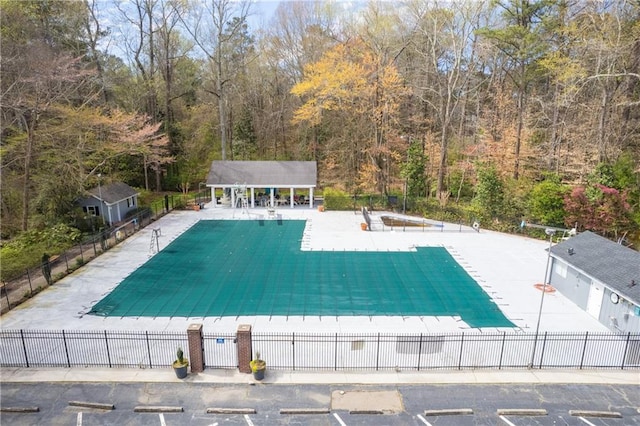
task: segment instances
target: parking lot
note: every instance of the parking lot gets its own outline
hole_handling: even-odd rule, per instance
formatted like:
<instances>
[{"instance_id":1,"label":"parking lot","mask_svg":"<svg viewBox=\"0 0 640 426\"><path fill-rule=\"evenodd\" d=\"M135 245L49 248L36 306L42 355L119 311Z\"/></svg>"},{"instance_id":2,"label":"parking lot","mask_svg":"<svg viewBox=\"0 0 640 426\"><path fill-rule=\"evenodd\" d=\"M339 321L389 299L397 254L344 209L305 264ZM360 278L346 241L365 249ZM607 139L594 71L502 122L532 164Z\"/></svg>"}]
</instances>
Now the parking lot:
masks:
<instances>
[{"instance_id":1,"label":"parking lot","mask_svg":"<svg viewBox=\"0 0 640 426\"><path fill-rule=\"evenodd\" d=\"M558 425L640 425L640 396L636 385L554 384L480 384L474 385L454 384L432 385L311 385L163 383L8 383L1 387L2 424L39 425L209 425L403 425L505 425L509 426ZM6 412L21 407L23 412Z\"/></svg>"}]
</instances>

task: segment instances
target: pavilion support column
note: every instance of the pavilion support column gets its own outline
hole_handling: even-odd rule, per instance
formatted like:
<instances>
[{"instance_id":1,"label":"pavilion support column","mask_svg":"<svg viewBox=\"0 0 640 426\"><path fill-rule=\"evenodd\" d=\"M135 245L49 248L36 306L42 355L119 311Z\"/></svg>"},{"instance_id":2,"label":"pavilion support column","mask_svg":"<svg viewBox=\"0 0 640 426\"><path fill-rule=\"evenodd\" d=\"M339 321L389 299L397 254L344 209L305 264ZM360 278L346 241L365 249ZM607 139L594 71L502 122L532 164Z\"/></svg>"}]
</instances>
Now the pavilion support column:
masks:
<instances>
[{"instance_id":1,"label":"pavilion support column","mask_svg":"<svg viewBox=\"0 0 640 426\"><path fill-rule=\"evenodd\" d=\"M253 187L251 187L251 208L255 208L255 188Z\"/></svg>"},{"instance_id":2,"label":"pavilion support column","mask_svg":"<svg viewBox=\"0 0 640 426\"><path fill-rule=\"evenodd\" d=\"M294 189L292 186L290 189L290 208L294 208L294 202L295 204L294 197Z\"/></svg>"},{"instance_id":3,"label":"pavilion support column","mask_svg":"<svg viewBox=\"0 0 640 426\"><path fill-rule=\"evenodd\" d=\"M217 200L215 196L215 187L211 187L211 197L214 208L215 207L217 206Z\"/></svg>"},{"instance_id":4,"label":"pavilion support column","mask_svg":"<svg viewBox=\"0 0 640 426\"><path fill-rule=\"evenodd\" d=\"M270 207L272 207L272 209L275 205L275 198L274 191L275 193L275 188L270 188Z\"/></svg>"},{"instance_id":5,"label":"pavilion support column","mask_svg":"<svg viewBox=\"0 0 640 426\"><path fill-rule=\"evenodd\" d=\"M314 189L315 188L311 187L309 189L309 206L312 210L314 207Z\"/></svg>"},{"instance_id":6,"label":"pavilion support column","mask_svg":"<svg viewBox=\"0 0 640 426\"><path fill-rule=\"evenodd\" d=\"M236 195L233 187L230 191L231 195L231 207L235 209L236 205Z\"/></svg>"}]
</instances>

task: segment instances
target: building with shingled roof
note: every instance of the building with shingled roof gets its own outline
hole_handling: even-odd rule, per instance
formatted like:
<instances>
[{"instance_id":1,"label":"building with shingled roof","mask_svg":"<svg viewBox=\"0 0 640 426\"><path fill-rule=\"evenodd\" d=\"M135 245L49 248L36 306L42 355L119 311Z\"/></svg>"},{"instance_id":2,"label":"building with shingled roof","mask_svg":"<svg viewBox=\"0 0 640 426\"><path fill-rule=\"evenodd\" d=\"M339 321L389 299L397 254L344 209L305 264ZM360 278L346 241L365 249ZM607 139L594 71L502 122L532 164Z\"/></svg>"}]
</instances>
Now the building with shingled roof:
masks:
<instances>
[{"instance_id":1,"label":"building with shingled roof","mask_svg":"<svg viewBox=\"0 0 640 426\"><path fill-rule=\"evenodd\" d=\"M104 185L100 185L88 191L89 196L79 199L78 203L85 213L101 218L106 225L112 225L125 219L128 213L137 209L139 193L133 188L122 182L116 182Z\"/></svg>"},{"instance_id":2,"label":"building with shingled roof","mask_svg":"<svg viewBox=\"0 0 640 426\"><path fill-rule=\"evenodd\" d=\"M317 166L315 161L213 161L206 182L206 186L211 188L213 204L217 205L218 201L215 196L215 189L224 189L229 198L221 203L234 207L275 207L276 205L292 207L299 204L308 204L309 208L313 208L314 202L314 190L317 185ZM296 190L304 193L304 203L297 202L302 199L300 195L296 194Z\"/></svg>"},{"instance_id":3,"label":"building with shingled roof","mask_svg":"<svg viewBox=\"0 0 640 426\"><path fill-rule=\"evenodd\" d=\"M561 242L551 248L551 273L549 283L560 292L613 331L624 333L640 333L640 252L616 243L591 232L586 231Z\"/></svg>"}]
</instances>

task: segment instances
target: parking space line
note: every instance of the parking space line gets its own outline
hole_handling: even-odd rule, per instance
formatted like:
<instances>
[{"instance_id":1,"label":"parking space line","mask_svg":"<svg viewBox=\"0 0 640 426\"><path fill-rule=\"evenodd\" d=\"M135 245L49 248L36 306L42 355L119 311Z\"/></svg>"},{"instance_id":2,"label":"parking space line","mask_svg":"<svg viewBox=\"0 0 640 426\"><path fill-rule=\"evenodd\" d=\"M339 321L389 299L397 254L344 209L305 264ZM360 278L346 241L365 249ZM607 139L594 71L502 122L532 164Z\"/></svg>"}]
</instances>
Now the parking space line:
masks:
<instances>
[{"instance_id":1,"label":"parking space line","mask_svg":"<svg viewBox=\"0 0 640 426\"><path fill-rule=\"evenodd\" d=\"M596 425L590 422L582 417L578 417L578 419L579 419L588 425L592 426L596 426Z\"/></svg>"},{"instance_id":2,"label":"parking space line","mask_svg":"<svg viewBox=\"0 0 640 426\"><path fill-rule=\"evenodd\" d=\"M346 424L345 424L337 413L333 413L334 416L341 426L346 426Z\"/></svg>"},{"instance_id":3,"label":"parking space line","mask_svg":"<svg viewBox=\"0 0 640 426\"><path fill-rule=\"evenodd\" d=\"M508 420L505 416L501 415L498 417L509 426L516 426L515 424Z\"/></svg>"},{"instance_id":4,"label":"parking space line","mask_svg":"<svg viewBox=\"0 0 640 426\"><path fill-rule=\"evenodd\" d=\"M166 423L164 418L163 413L159 413L159 417L161 426L166 426Z\"/></svg>"},{"instance_id":5,"label":"parking space line","mask_svg":"<svg viewBox=\"0 0 640 426\"><path fill-rule=\"evenodd\" d=\"M79 412L77 415L77 426L82 426L82 412Z\"/></svg>"},{"instance_id":6,"label":"parking space line","mask_svg":"<svg viewBox=\"0 0 640 426\"><path fill-rule=\"evenodd\" d=\"M417 417L420 421L422 421L425 425L430 426L432 426L422 415L418 414Z\"/></svg>"},{"instance_id":7,"label":"parking space line","mask_svg":"<svg viewBox=\"0 0 640 426\"><path fill-rule=\"evenodd\" d=\"M246 414L245 413L244 418L246 422L249 426L254 426L254 425L250 418L248 414Z\"/></svg>"}]
</instances>

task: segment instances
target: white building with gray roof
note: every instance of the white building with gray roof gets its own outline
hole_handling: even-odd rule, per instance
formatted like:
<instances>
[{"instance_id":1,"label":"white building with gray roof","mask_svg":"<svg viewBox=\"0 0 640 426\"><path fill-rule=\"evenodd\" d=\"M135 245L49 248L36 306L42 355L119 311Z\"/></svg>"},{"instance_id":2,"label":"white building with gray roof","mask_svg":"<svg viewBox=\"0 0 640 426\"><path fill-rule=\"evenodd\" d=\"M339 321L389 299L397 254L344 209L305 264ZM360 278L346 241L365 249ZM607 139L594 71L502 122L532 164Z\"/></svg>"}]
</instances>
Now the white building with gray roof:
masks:
<instances>
[{"instance_id":1,"label":"white building with gray roof","mask_svg":"<svg viewBox=\"0 0 640 426\"><path fill-rule=\"evenodd\" d=\"M624 333L640 333L640 252L613 242L594 233L587 231L568 239L552 247L551 252L552 263L549 283L572 301L613 331Z\"/></svg>"},{"instance_id":2,"label":"white building with gray roof","mask_svg":"<svg viewBox=\"0 0 640 426\"><path fill-rule=\"evenodd\" d=\"M313 208L314 204L314 190L317 185L317 166L315 161L213 161L205 185L211 189L214 206L221 202L234 208L241 207L247 208L285 206L293 208L297 205L304 205ZM224 189L229 198L217 200L215 196L215 189Z\"/></svg>"}]
</instances>

